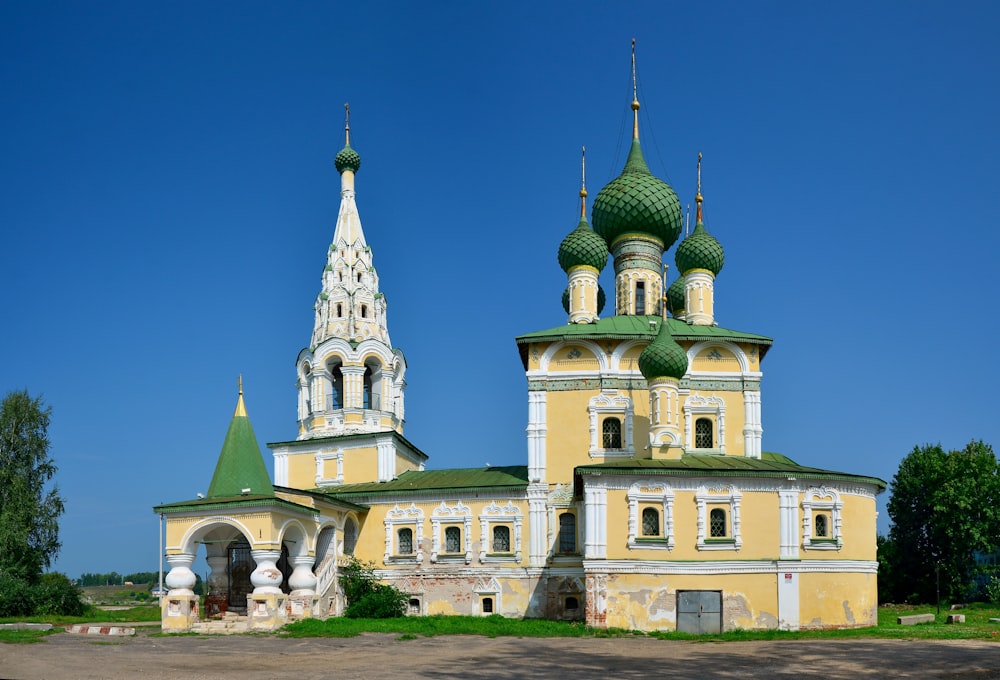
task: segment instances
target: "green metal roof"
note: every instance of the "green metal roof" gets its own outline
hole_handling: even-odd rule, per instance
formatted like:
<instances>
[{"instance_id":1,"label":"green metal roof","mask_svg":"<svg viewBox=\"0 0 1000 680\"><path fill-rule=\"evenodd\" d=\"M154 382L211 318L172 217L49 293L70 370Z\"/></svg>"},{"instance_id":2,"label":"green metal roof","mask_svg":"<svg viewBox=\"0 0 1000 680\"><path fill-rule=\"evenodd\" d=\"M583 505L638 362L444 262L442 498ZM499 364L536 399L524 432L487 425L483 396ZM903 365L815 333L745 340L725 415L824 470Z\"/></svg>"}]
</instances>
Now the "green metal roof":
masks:
<instances>
[{"instance_id":1,"label":"green metal roof","mask_svg":"<svg viewBox=\"0 0 1000 680\"><path fill-rule=\"evenodd\" d=\"M402 442L420 458L426 460L430 457L415 446L398 432L392 431L388 432L354 433L324 437L317 437L308 439L276 442L268 442L267 445L270 449L279 446L288 446L295 447L307 446L316 443L324 443L350 439L356 440L373 439L389 434Z\"/></svg>"},{"instance_id":2,"label":"green metal roof","mask_svg":"<svg viewBox=\"0 0 1000 680\"><path fill-rule=\"evenodd\" d=\"M686 352L674 339L669 332L670 324L660 321L659 330L654 340L643 350L638 359L638 366L644 378L651 380L658 378L673 378L679 380L684 376L688 368L688 360Z\"/></svg>"},{"instance_id":3,"label":"green metal roof","mask_svg":"<svg viewBox=\"0 0 1000 680\"><path fill-rule=\"evenodd\" d=\"M356 174L358 172L361 162L359 154L347 144L335 157L335 166L339 174L346 170L350 170Z\"/></svg>"},{"instance_id":4,"label":"green metal roof","mask_svg":"<svg viewBox=\"0 0 1000 680\"><path fill-rule=\"evenodd\" d=\"M601 271L607 263L609 252L606 242L592 230L584 217L576 228L565 237L558 250L558 261L563 271L568 273L571 268L578 266L588 266Z\"/></svg>"},{"instance_id":5,"label":"green metal roof","mask_svg":"<svg viewBox=\"0 0 1000 680\"><path fill-rule=\"evenodd\" d=\"M705 228L703 222L699 220L693 232L681 242L675 253L675 262L679 272L683 274L693 269L705 269L711 271L717 277L724 264L724 250L721 245Z\"/></svg>"},{"instance_id":6,"label":"green metal roof","mask_svg":"<svg viewBox=\"0 0 1000 680\"><path fill-rule=\"evenodd\" d=\"M158 505L152 509L157 513L172 513L196 511L225 510L229 511L239 508L249 508L282 506L299 511L318 513L316 509L279 498L275 497L272 490L272 495L252 494L190 500Z\"/></svg>"},{"instance_id":7,"label":"green metal roof","mask_svg":"<svg viewBox=\"0 0 1000 680\"><path fill-rule=\"evenodd\" d=\"M616 475L647 475L718 476L778 478L798 477L812 479L855 482L875 485L880 493L886 488L886 482L878 478L803 466L778 453L764 452L761 459L724 455L686 454L679 459L638 459L618 460L606 463L580 466L576 468L576 473L585 476Z\"/></svg>"},{"instance_id":8,"label":"green metal roof","mask_svg":"<svg viewBox=\"0 0 1000 680\"><path fill-rule=\"evenodd\" d=\"M241 392L235 413L232 419L206 496L210 499L241 497L247 488L247 494L274 497L273 487L250 421L246 411Z\"/></svg>"},{"instance_id":9,"label":"green metal roof","mask_svg":"<svg viewBox=\"0 0 1000 680\"><path fill-rule=\"evenodd\" d=\"M680 312L685 311L686 301L684 277L680 277L671 283L667 290L667 296L669 311L675 316Z\"/></svg>"},{"instance_id":10,"label":"green metal roof","mask_svg":"<svg viewBox=\"0 0 1000 680\"><path fill-rule=\"evenodd\" d=\"M528 483L528 475L527 466L501 466L497 467L410 471L404 472L396 479L385 482L372 482L344 485L329 489L318 489L317 491L338 499L343 499L380 494L400 494L433 495L445 490L504 492L524 492Z\"/></svg>"},{"instance_id":11,"label":"green metal roof","mask_svg":"<svg viewBox=\"0 0 1000 680\"><path fill-rule=\"evenodd\" d=\"M655 315L651 316L617 315L601 319L591 324L570 324L517 336L515 340L520 345L536 342L581 339L644 339L652 341L658 331L661 317ZM762 357L773 341L770 337L736 331L714 326L701 326L691 325L676 319L668 319L669 331L675 340L699 341L712 339L725 340L740 343L762 345L761 353ZM657 321L651 330L650 321Z\"/></svg>"}]
</instances>

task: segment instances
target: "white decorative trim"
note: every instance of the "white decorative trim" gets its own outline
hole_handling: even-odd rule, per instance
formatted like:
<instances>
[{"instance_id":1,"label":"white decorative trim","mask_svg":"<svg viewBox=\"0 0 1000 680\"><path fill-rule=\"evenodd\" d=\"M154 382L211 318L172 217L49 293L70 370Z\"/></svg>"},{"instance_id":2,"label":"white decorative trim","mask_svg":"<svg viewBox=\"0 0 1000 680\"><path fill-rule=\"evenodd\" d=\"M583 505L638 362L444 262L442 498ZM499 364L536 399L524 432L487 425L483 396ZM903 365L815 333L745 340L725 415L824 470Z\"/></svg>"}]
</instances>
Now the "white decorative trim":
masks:
<instances>
[{"instance_id":1,"label":"white decorative trim","mask_svg":"<svg viewBox=\"0 0 1000 680\"><path fill-rule=\"evenodd\" d=\"M630 549L661 549L672 550L675 545L674 537L673 508L674 493L666 483L658 482L636 482L630 487L626 497L629 504L628 533L627 544ZM662 536L657 541L653 537L647 538L639 538L639 503L659 503L663 530Z\"/></svg>"},{"instance_id":2,"label":"white decorative trim","mask_svg":"<svg viewBox=\"0 0 1000 680\"><path fill-rule=\"evenodd\" d=\"M597 396L591 398L588 404L588 408L590 428L590 447L589 452L590 458L613 458L617 457L630 458L634 456L635 452L633 437L633 424L634 406L631 399L615 389L601 391ZM601 422L601 415L608 416L620 416L622 423L621 439L622 449L606 449L602 447L603 430Z\"/></svg>"},{"instance_id":3,"label":"white decorative trim","mask_svg":"<svg viewBox=\"0 0 1000 680\"><path fill-rule=\"evenodd\" d=\"M607 492L605 488L589 486L584 488L584 500L585 504L584 513L584 556L591 559L607 557Z\"/></svg>"},{"instance_id":4,"label":"white decorative trim","mask_svg":"<svg viewBox=\"0 0 1000 680\"><path fill-rule=\"evenodd\" d=\"M563 372L557 372L549 375L549 367L553 358L559 351L568 346L587 348L593 354L598 363L600 373L609 370L608 359L606 354L595 341L581 339L555 342L548 346L540 358L538 370L527 370L527 378L562 376Z\"/></svg>"},{"instance_id":5,"label":"white decorative trim","mask_svg":"<svg viewBox=\"0 0 1000 680\"><path fill-rule=\"evenodd\" d=\"M547 518L546 507L547 485L541 484L530 484L527 490L529 513L529 565L536 567L544 567L548 551L546 542L547 538L546 523Z\"/></svg>"},{"instance_id":6,"label":"white decorative trim","mask_svg":"<svg viewBox=\"0 0 1000 680\"><path fill-rule=\"evenodd\" d=\"M483 596L494 596L493 610L492 614L501 614L501 602L502 588L496 578L491 577L488 579L482 578L477 581L472 591L477 595L476 602L477 613L481 615L490 615L481 611L480 603Z\"/></svg>"},{"instance_id":7,"label":"white decorative trim","mask_svg":"<svg viewBox=\"0 0 1000 680\"><path fill-rule=\"evenodd\" d=\"M643 480L668 480L674 492L696 491L707 485L729 483L729 480L738 481L741 493L776 493L783 490L792 489L804 492L815 481L808 478L800 479L796 484L796 478L761 478L733 476L722 479L710 476L698 477L683 477L666 474L662 475L651 475L642 470L636 470L634 474L625 475L621 474L597 476L593 475L586 475L581 478L587 487L611 490L627 490L633 482ZM841 496L856 496L872 500L876 498L876 486L871 484L845 482L841 483L831 480L825 488L836 488Z\"/></svg>"},{"instance_id":8,"label":"white decorative trim","mask_svg":"<svg viewBox=\"0 0 1000 680\"><path fill-rule=\"evenodd\" d=\"M744 456L752 458L761 458L762 434L763 430L761 422L761 392L757 390L749 390L744 392L744 427L743 431L744 441Z\"/></svg>"},{"instance_id":9,"label":"white decorative trim","mask_svg":"<svg viewBox=\"0 0 1000 680\"><path fill-rule=\"evenodd\" d=\"M742 348L732 342L714 339L697 342L687 349L688 361L689 366L693 366L695 358L705 349L713 347L723 348L730 352L737 360L739 364L741 377L745 380L752 380L762 378L762 372L750 370L750 362ZM732 378L734 374L730 371L702 371L689 369L687 377L692 379L703 378L719 378L728 377Z\"/></svg>"},{"instance_id":10,"label":"white decorative trim","mask_svg":"<svg viewBox=\"0 0 1000 680\"><path fill-rule=\"evenodd\" d=\"M430 518L432 529L432 544L430 562L437 563L442 549L441 530L442 523L453 524L462 523L464 555L465 564L470 564L472 559L472 510L460 501L453 506L448 506L444 500L433 511Z\"/></svg>"},{"instance_id":11,"label":"white decorative trim","mask_svg":"<svg viewBox=\"0 0 1000 680\"><path fill-rule=\"evenodd\" d=\"M716 575L739 574L771 574L787 572L796 573L859 573L876 574L878 569L878 561L820 559L796 561L768 560L717 560L691 561L637 560L605 560L584 561L583 567L586 573L596 572L603 573L656 575Z\"/></svg>"},{"instance_id":12,"label":"white decorative trim","mask_svg":"<svg viewBox=\"0 0 1000 680\"><path fill-rule=\"evenodd\" d=\"M397 504L387 512L384 520L385 530L385 547L384 562L387 564L391 562L400 563L414 563L419 564L423 562L423 528L424 512L412 502L408 508L402 508ZM394 551L397 529L409 526L414 529L414 555L399 555Z\"/></svg>"},{"instance_id":13,"label":"white decorative trim","mask_svg":"<svg viewBox=\"0 0 1000 680\"><path fill-rule=\"evenodd\" d=\"M798 518L798 491L785 489L779 492L779 528L780 556L784 559L796 559L799 555L799 546L797 530Z\"/></svg>"},{"instance_id":14,"label":"white decorative trim","mask_svg":"<svg viewBox=\"0 0 1000 680\"><path fill-rule=\"evenodd\" d=\"M377 459L377 467L378 481L383 482L390 481L396 478L395 461L395 449L392 434L376 437Z\"/></svg>"},{"instance_id":15,"label":"white decorative trim","mask_svg":"<svg viewBox=\"0 0 1000 680\"><path fill-rule=\"evenodd\" d=\"M274 466L275 486L288 486L288 453L274 453Z\"/></svg>"},{"instance_id":16,"label":"white decorative trim","mask_svg":"<svg viewBox=\"0 0 1000 680\"><path fill-rule=\"evenodd\" d=\"M802 547L806 550L839 550L843 547L841 510L843 503L837 490L826 486L812 487L806 490L802 503L803 510L802 527ZM826 539L821 539L813 535L813 511L824 511L830 514L830 536Z\"/></svg>"},{"instance_id":17,"label":"white decorative trim","mask_svg":"<svg viewBox=\"0 0 1000 680\"><path fill-rule=\"evenodd\" d=\"M724 399L714 394L707 396L697 394L689 395L685 401L683 408L685 421L685 431L684 438L686 451L710 452L714 451L725 454L725 417L726 407ZM711 449L699 449L695 447L694 434L694 415L715 415L714 433L717 445Z\"/></svg>"},{"instance_id":18,"label":"white decorative trim","mask_svg":"<svg viewBox=\"0 0 1000 680\"><path fill-rule=\"evenodd\" d=\"M509 561L510 557L488 557L492 547L492 536L491 527L495 524L513 524L514 531L512 539L513 559L519 563L522 558L522 550L521 543L522 539L523 517L522 511L509 500L506 505L501 506L495 501L485 507L480 515L481 537L479 562L496 561Z\"/></svg>"},{"instance_id":19,"label":"white decorative trim","mask_svg":"<svg viewBox=\"0 0 1000 680\"><path fill-rule=\"evenodd\" d=\"M714 486L704 486L698 489L695 498L697 505L697 549L701 551L740 550L742 543L740 528L740 503L742 496L741 492L732 485L718 485ZM708 535L708 514L707 506L710 502L713 505L726 505L728 526L731 536L724 540L720 539L711 539Z\"/></svg>"},{"instance_id":20,"label":"white decorative trim","mask_svg":"<svg viewBox=\"0 0 1000 680\"><path fill-rule=\"evenodd\" d=\"M529 482L544 482L546 478L546 440L547 434L546 407L547 393L543 391L528 391L528 425L526 429L528 454Z\"/></svg>"},{"instance_id":21,"label":"white decorative trim","mask_svg":"<svg viewBox=\"0 0 1000 680\"><path fill-rule=\"evenodd\" d=\"M328 453L319 453L315 454L315 464L316 468L315 477L315 485L318 487L325 487L339 485L344 483L344 452L342 448L338 448L336 452ZM326 461L335 460L337 464L337 472L335 477L325 477L323 473Z\"/></svg>"}]
</instances>

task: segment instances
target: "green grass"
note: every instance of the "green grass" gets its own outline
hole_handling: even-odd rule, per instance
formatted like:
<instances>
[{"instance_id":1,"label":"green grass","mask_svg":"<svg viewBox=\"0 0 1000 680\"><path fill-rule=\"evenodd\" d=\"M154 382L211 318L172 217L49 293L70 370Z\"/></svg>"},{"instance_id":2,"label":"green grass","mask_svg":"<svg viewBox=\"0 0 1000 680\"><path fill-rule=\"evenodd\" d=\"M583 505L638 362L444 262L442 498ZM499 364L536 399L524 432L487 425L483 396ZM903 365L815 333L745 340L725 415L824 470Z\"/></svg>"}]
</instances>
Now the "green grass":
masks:
<instances>
[{"instance_id":1,"label":"green grass","mask_svg":"<svg viewBox=\"0 0 1000 680\"><path fill-rule=\"evenodd\" d=\"M24 644L40 642L47 636L61 631L54 629L48 631L28 630L0 630L0 643L17 644Z\"/></svg>"},{"instance_id":2,"label":"green grass","mask_svg":"<svg viewBox=\"0 0 1000 680\"><path fill-rule=\"evenodd\" d=\"M59 626L100 622L105 623L152 622L159 622L161 618L160 608L157 604L136 606L125 610L105 611L92 606L81 616L61 616L51 615L24 617L14 617L0 618L0 623L28 622L33 623L49 623Z\"/></svg>"},{"instance_id":3,"label":"green grass","mask_svg":"<svg viewBox=\"0 0 1000 680\"><path fill-rule=\"evenodd\" d=\"M974 603L967 608L951 612L943 610L933 623L905 627L896 623L897 616L919 613L935 613L935 606L916 607L907 605L896 605L880 608L878 613L879 623L877 627L848 629L789 631L767 630L759 631L737 630L717 635L693 635L675 632L657 631L646 634L638 631L590 628L578 622L562 622L534 619L511 619L500 617L446 616L408 617L393 619L356 619L334 618L325 620L310 619L287 625L279 634L286 637L351 637L364 633L395 633L400 641L439 635L467 635L531 637L620 637L645 636L667 640L683 640L703 642L861 638L958 640L969 639L1000 641L1000 624L988 622L989 618L1000 617L1000 607ZM965 624L945 624L948 613L965 614Z\"/></svg>"}]
</instances>

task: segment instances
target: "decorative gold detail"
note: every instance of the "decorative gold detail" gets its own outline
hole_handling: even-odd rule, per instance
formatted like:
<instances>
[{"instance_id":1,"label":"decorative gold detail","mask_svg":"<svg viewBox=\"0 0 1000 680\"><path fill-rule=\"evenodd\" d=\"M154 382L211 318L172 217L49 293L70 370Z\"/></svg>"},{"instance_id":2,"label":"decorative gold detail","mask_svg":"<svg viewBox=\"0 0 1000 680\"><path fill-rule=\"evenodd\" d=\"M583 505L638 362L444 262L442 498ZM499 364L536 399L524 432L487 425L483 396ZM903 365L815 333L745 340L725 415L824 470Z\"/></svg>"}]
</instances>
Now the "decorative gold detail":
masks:
<instances>
[{"instance_id":1,"label":"decorative gold detail","mask_svg":"<svg viewBox=\"0 0 1000 680\"><path fill-rule=\"evenodd\" d=\"M637 96L637 81L636 72L635 49L636 39L632 38L632 54L631 58L632 66L633 94L633 100L631 104L631 108L633 112L633 139L639 139L638 114L640 106Z\"/></svg>"},{"instance_id":2,"label":"decorative gold detail","mask_svg":"<svg viewBox=\"0 0 1000 680\"><path fill-rule=\"evenodd\" d=\"M349 126L350 108L349 103L344 103L345 113L345 143L348 147L350 144L350 124Z\"/></svg>"},{"instance_id":3,"label":"decorative gold detail","mask_svg":"<svg viewBox=\"0 0 1000 680\"><path fill-rule=\"evenodd\" d=\"M582 176L580 195L581 201L581 219L586 218L586 198L588 194L586 188L586 179L585 156L586 149L584 145L582 148L582 156L581 160Z\"/></svg>"},{"instance_id":4,"label":"decorative gold detail","mask_svg":"<svg viewBox=\"0 0 1000 680\"><path fill-rule=\"evenodd\" d=\"M247 412L245 406L243 397L242 374L240 374L238 380L238 401L234 415L234 417L247 417Z\"/></svg>"},{"instance_id":5,"label":"decorative gold detail","mask_svg":"<svg viewBox=\"0 0 1000 680\"><path fill-rule=\"evenodd\" d=\"M698 154L697 169L697 188L695 200L696 202L696 223L702 221L702 207L703 197L701 193L701 163L703 155L700 151Z\"/></svg>"}]
</instances>

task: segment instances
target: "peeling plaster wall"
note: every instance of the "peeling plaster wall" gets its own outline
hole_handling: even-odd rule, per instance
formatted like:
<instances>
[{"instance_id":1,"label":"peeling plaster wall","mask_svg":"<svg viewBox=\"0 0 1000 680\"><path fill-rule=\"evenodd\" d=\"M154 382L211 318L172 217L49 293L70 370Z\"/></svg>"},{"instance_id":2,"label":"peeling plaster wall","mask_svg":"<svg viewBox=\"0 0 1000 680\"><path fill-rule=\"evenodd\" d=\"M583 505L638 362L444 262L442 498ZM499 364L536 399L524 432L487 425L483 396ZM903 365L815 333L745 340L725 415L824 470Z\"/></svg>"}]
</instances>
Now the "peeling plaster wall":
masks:
<instances>
[{"instance_id":1,"label":"peeling plaster wall","mask_svg":"<svg viewBox=\"0 0 1000 680\"><path fill-rule=\"evenodd\" d=\"M816 573L800 575L800 623L802 628L835 628L877 626L877 582L875 574L855 573Z\"/></svg>"}]
</instances>

